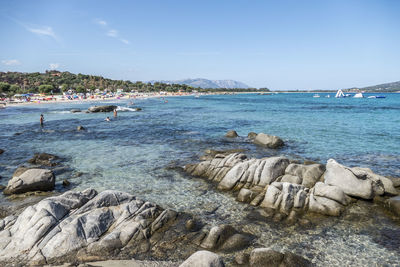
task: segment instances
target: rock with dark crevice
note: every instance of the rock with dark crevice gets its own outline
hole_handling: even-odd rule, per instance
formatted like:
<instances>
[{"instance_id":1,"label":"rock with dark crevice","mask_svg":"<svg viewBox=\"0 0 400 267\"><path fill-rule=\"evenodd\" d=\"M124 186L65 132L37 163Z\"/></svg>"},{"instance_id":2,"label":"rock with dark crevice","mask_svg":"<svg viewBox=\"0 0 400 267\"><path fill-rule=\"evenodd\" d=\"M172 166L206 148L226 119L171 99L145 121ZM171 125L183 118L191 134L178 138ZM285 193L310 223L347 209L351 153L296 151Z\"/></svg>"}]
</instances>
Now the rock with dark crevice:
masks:
<instances>
[{"instance_id":1,"label":"rock with dark crevice","mask_svg":"<svg viewBox=\"0 0 400 267\"><path fill-rule=\"evenodd\" d=\"M239 136L235 130L232 130L228 131L225 135L225 137L230 138L235 138Z\"/></svg>"},{"instance_id":2,"label":"rock with dark crevice","mask_svg":"<svg viewBox=\"0 0 400 267\"><path fill-rule=\"evenodd\" d=\"M47 153L35 153L33 157L34 158L29 159L28 162L35 165L39 165L51 167L55 166L59 164L59 158L58 156Z\"/></svg>"}]
</instances>

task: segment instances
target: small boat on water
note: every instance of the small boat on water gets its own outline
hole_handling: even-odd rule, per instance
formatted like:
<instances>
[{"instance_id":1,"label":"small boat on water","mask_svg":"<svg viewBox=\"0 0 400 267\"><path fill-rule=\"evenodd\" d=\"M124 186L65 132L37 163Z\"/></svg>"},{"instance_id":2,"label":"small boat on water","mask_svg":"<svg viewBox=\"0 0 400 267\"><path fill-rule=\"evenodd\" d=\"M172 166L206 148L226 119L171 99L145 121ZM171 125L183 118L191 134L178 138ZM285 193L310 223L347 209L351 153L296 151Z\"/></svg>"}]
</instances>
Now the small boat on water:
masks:
<instances>
[{"instance_id":1,"label":"small boat on water","mask_svg":"<svg viewBox=\"0 0 400 267\"><path fill-rule=\"evenodd\" d=\"M369 99L382 98L386 98L386 96L378 95L376 96L368 96Z\"/></svg>"},{"instance_id":2,"label":"small boat on water","mask_svg":"<svg viewBox=\"0 0 400 267\"><path fill-rule=\"evenodd\" d=\"M315 94L314 93L313 98L320 98L320 95L319 94Z\"/></svg>"},{"instance_id":3,"label":"small boat on water","mask_svg":"<svg viewBox=\"0 0 400 267\"><path fill-rule=\"evenodd\" d=\"M330 95L329 94L324 97L329 98L330 98Z\"/></svg>"},{"instance_id":4,"label":"small boat on water","mask_svg":"<svg viewBox=\"0 0 400 267\"><path fill-rule=\"evenodd\" d=\"M358 93L354 95L353 98L364 98L364 95L362 93Z\"/></svg>"}]
</instances>

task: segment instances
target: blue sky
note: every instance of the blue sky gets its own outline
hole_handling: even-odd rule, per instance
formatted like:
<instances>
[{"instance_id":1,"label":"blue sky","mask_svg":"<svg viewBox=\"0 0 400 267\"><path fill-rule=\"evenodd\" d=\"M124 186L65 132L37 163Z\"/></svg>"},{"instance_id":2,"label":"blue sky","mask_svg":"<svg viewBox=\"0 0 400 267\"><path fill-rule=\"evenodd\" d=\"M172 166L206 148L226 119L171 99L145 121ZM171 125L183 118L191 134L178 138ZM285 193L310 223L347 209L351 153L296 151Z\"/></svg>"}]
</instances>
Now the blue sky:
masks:
<instances>
[{"instance_id":1,"label":"blue sky","mask_svg":"<svg viewBox=\"0 0 400 267\"><path fill-rule=\"evenodd\" d=\"M65 1L4 1L0 1L0 71L44 72L47 68L76 73L94 74L116 79L143 80L171 80L187 78L230 79L238 80L255 87L268 87L275 90L312 89L332 89L371 85L400 80L400 1L371 0L265 1L250 0L178 1L161 0L135 1L101 1L97 0Z\"/></svg>"}]
</instances>

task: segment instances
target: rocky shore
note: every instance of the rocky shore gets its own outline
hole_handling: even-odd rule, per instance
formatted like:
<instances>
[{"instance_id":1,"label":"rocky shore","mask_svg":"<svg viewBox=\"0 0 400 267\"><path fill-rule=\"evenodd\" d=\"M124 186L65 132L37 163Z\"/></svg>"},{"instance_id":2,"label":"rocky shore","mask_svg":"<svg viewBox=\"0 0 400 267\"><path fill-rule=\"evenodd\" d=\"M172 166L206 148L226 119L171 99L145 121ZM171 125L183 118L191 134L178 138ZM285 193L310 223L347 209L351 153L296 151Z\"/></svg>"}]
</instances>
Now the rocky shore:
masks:
<instances>
[{"instance_id":1,"label":"rocky shore","mask_svg":"<svg viewBox=\"0 0 400 267\"><path fill-rule=\"evenodd\" d=\"M260 233L253 230L254 225L215 224L187 212L180 212L160 206L156 203L143 200L125 192L110 190L99 192L93 189L51 194L55 188L58 170L64 168L60 156L40 152L27 162L31 165L18 167L2 192L10 198L23 197L35 194L41 195L34 202L24 202L20 209L0 212L0 266L23 266L27 265L42 266L77 266L84 263L89 263L81 266L298 266L311 266L315 265L303 253L289 249L279 250L259 243ZM242 149L224 150L207 150L197 163L185 165L184 170L192 177L199 177L215 185L220 194L229 194L248 207L249 214L248 218L256 224L270 217L275 222L308 228L313 227L307 219L311 215L340 217L353 207L360 208L359 202L372 202L385 208L391 216L400 216L399 181L379 175L366 168L344 166L333 159L324 164L309 161L301 162L282 156L262 158L249 158ZM285 145L283 140L275 136L252 133L248 138L256 144L275 150ZM226 138L237 138L236 133L230 131ZM68 180L61 183L67 188L71 188ZM352 218L353 214L347 214L344 220ZM386 241L377 240L381 243L386 246ZM390 246L393 238L389 237ZM397 231L389 233L396 235Z\"/></svg>"}]
</instances>

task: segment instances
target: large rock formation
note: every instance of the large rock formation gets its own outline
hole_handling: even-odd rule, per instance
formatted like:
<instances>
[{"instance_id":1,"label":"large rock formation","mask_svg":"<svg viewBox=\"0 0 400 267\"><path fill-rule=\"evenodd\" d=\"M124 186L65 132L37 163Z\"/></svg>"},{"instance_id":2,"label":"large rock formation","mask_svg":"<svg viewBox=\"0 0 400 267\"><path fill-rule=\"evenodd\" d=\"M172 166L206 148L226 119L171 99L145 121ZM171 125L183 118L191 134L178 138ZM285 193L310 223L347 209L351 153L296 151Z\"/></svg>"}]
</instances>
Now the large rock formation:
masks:
<instances>
[{"instance_id":1,"label":"large rock formation","mask_svg":"<svg viewBox=\"0 0 400 267\"><path fill-rule=\"evenodd\" d=\"M258 159L248 158L244 154L234 153L229 155L217 154L212 158L193 165L185 165L185 170L192 175L206 178L217 183L218 190L239 191L237 198L239 201L246 202L252 205L274 210L292 217L296 214L308 211L333 216L339 216L345 208L351 201L351 197L358 197L369 199L376 195L396 195L397 192L390 179L373 173L370 169L358 168L348 168L339 164L333 160L329 160L327 166L315 163L309 165L289 163L289 159L282 157L274 157Z\"/></svg>"},{"instance_id":2,"label":"large rock formation","mask_svg":"<svg viewBox=\"0 0 400 267\"><path fill-rule=\"evenodd\" d=\"M93 106L88 109L88 111L93 113L100 112L111 112L116 109L117 109L117 106L113 105L105 105L103 106Z\"/></svg>"},{"instance_id":3,"label":"large rock formation","mask_svg":"<svg viewBox=\"0 0 400 267\"><path fill-rule=\"evenodd\" d=\"M260 133L254 138L253 142L258 145L264 146L270 148L274 148L272 149L278 148L284 145L284 143L282 139L277 136L274 136L262 133Z\"/></svg>"},{"instance_id":4,"label":"large rock formation","mask_svg":"<svg viewBox=\"0 0 400 267\"><path fill-rule=\"evenodd\" d=\"M50 191L54 189L55 185L55 177L52 171L45 169L35 169L19 168L14 174L11 180L9 181L7 186L3 192L5 194L18 194L27 192L32 191Z\"/></svg>"},{"instance_id":5,"label":"large rock formation","mask_svg":"<svg viewBox=\"0 0 400 267\"><path fill-rule=\"evenodd\" d=\"M117 259L147 259L180 261L202 248L227 252L239 250L249 246L252 236L238 231L229 225L217 226L208 231L197 224L189 215L162 208L155 204L143 201L129 194L110 190L98 193L91 188L81 192L75 192L69 191L61 195L47 198L34 205L27 208L18 216L8 216L0 221L0 266L12 264L19 265L37 264L38 265L71 262L75 263L87 261ZM211 258L203 253L192 257L201 258L206 262Z\"/></svg>"}]
</instances>

